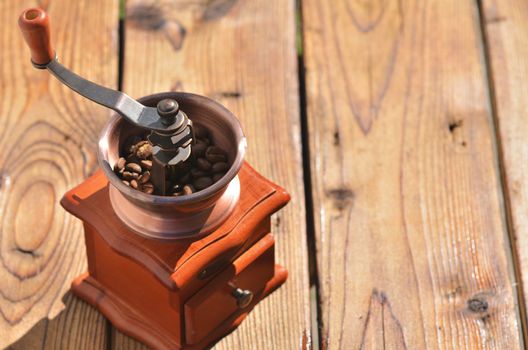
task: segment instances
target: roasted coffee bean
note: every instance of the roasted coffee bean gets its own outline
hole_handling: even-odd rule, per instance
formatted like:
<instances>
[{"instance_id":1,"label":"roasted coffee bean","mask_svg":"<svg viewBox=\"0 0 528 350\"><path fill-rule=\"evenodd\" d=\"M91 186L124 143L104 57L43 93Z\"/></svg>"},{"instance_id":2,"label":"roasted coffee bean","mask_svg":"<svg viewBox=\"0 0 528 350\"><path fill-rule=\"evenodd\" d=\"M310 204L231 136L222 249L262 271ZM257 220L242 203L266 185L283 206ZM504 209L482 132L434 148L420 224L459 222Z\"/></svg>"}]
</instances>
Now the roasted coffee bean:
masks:
<instances>
[{"instance_id":1,"label":"roasted coffee bean","mask_svg":"<svg viewBox=\"0 0 528 350\"><path fill-rule=\"evenodd\" d=\"M154 187L152 183L148 182L144 184L143 184L141 189L143 193L152 194L154 191Z\"/></svg>"},{"instance_id":2,"label":"roasted coffee bean","mask_svg":"<svg viewBox=\"0 0 528 350\"><path fill-rule=\"evenodd\" d=\"M210 170L212 166L210 162L203 158L198 158L196 161L196 165L198 168L199 169L206 172Z\"/></svg>"},{"instance_id":3,"label":"roasted coffee bean","mask_svg":"<svg viewBox=\"0 0 528 350\"><path fill-rule=\"evenodd\" d=\"M136 152L136 156L142 159L146 159L152 156L152 147L149 143L145 143L147 144L144 144L139 147L138 148Z\"/></svg>"},{"instance_id":4,"label":"roasted coffee bean","mask_svg":"<svg viewBox=\"0 0 528 350\"><path fill-rule=\"evenodd\" d=\"M193 186L188 184L183 187L183 194L185 195L189 195L195 192L195 190Z\"/></svg>"},{"instance_id":5,"label":"roasted coffee bean","mask_svg":"<svg viewBox=\"0 0 528 350\"><path fill-rule=\"evenodd\" d=\"M182 185L190 182L191 180L191 176L190 172L187 172L178 179L178 183Z\"/></svg>"},{"instance_id":6,"label":"roasted coffee bean","mask_svg":"<svg viewBox=\"0 0 528 350\"><path fill-rule=\"evenodd\" d=\"M152 169L152 161L150 160L142 160L141 159L140 164L143 169L150 170Z\"/></svg>"},{"instance_id":7,"label":"roasted coffee bean","mask_svg":"<svg viewBox=\"0 0 528 350\"><path fill-rule=\"evenodd\" d=\"M185 193L181 192L174 192L170 195L175 196L181 196Z\"/></svg>"},{"instance_id":8,"label":"roasted coffee bean","mask_svg":"<svg viewBox=\"0 0 528 350\"><path fill-rule=\"evenodd\" d=\"M205 156L208 161L212 163L225 162L227 160L225 151L220 148L216 146L209 146L206 151Z\"/></svg>"},{"instance_id":9,"label":"roasted coffee bean","mask_svg":"<svg viewBox=\"0 0 528 350\"><path fill-rule=\"evenodd\" d=\"M152 187L145 187L147 188L143 188L142 191L147 194L153 194L154 190L154 188Z\"/></svg>"},{"instance_id":10,"label":"roasted coffee bean","mask_svg":"<svg viewBox=\"0 0 528 350\"><path fill-rule=\"evenodd\" d=\"M140 162L140 159L134 154L136 153L131 153L133 154L129 154L126 158L127 163L136 163L136 164Z\"/></svg>"},{"instance_id":11,"label":"roasted coffee bean","mask_svg":"<svg viewBox=\"0 0 528 350\"><path fill-rule=\"evenodd\" d=\"M221 148L213 144L209 131L203 126L195 124L194 129L195 142L192 147L192 158L176 167L168 167L166 172L167 180L165 184L167 195L188 195L206 188L221 179L229 168L227 161L227 153ZM119 159L114 166L114 170L124 184L150 194L154 193L154 187L152 183L152 169L153 165L152 152L152 146L147 140L147 133L131 137L126 141L122 149L127 157Z\"/></svg>"},{"instance_id":12,"label":"roasted coffee bean","mask_svg":"<svg viewBox=\"0 0 528 350\"><path fill-rule=\"evenodd\" d=\"M130 153L131 153L135 154L141 146L142 146L148 143L148 141L144 140L142 140L132 145L129 149Z\"/></svg>"},{"instance_id":13,"label":"roasted coffee bean","mask_svg":"<svg viewBox=\"0 0 528 350\"><path fill-rule=\"evenodd\" d=\"M135 144L136 150L143 146L144 145L150 143L146 140L143 140L139 141L139 142Z\"/></svg>"},{"instance_id":14,"label":"roasted coffee bean","mask_svg":"<svg viewBox=\"0 0 528 350\"><path fill-rule=\"evenodd\" d=\"M150 181L151 175L149 171L145 171L139 178L139 180L141 184L144 184Z\"/></svg>"},{"instance_id":15,"label":"roasted coffee bean","mask_svg":"<svg viewBox=\"0 0 528 350\"><path fill-rule=\"evenodd\" d=\"M118 173L122 172L125 167L126 161L126 159L122 157L121 158L120 157L116 163L115 163L114 167L114 171Z\"/></svg>"},{"instance_id":16,"label":"roasted coffee bean","mask_svg":"<svg viewBox=\"0 0 528 350\"><path fill-rule=\"evenodd\" d=\"M198 124L194 124L193 126L194 134L195 137L201 139L207 138L209 134L208 130L204 127Z\"/></svg>"},{"instance_id":17,"label":"roasted coffee bean","mask_svg":"<svg viewBox=\"0 0 528 350\"><path fill-rule=\"evenodd\" d=\"M213 180L209 177L207 177L203 176L205 177L200 177L196 179L193 181L193 185L197 190L201 190L206 188L213 184Z\"/></svg>"},{"instance_id":18,"label":"roasted coffee bean","mask_svg":"<svg viewBox=\"0 0 528 350\"><path fill-rule=\"evenodd\" d=\"M218 154L206 154L206 159L210 162L214 164L215 163L222 162L226 162L227 160L225 156Z\"/></svg>"},{"instance_id":19,"label":"roasted coffee bean","mask_svg":"<svg viewBox=\"0 0 528 350\"><path fill-rule=\"evenodd\" d=\"M139 142L141 142L141 137L140 137L136 135L135 136L129 137L126 141L125 145L126 145L124 149L125 149L126 153L132 153L135 151L136 145Z\"/></svg>"},{"instance_id":20,"label":"roasted coffee bean","mask_svg":"<svg viewBox=\"0 0 528 350\"><path fill-rule=\"evenodd\" d=\"M198 140L197 138L197 143L200 144L202 144L206 146L210 146L211 142L209 138L199 138Z\"/></svg>"},{"instance_id":21,"label":"roasted coffee bean","mask_svg":"<svg viewBox=\"0 0 528 350\"><path fill-rule=\"evenodd\" d=\"M207 145L203 143L196 143L196 144L192 146L192 152L193 154L196 158L203 157L207 148Z\"/></svg>"},{"instance_id":22,"label":"roasted coffee bean","mask_svg":"<svg viewBox=\"0 0 528 350\"><path fill-rule=\"evenodd\" d=\"M209 146L206 151L206 153L211 154L220 154L225 156L226 154L226 153L222 148L212 145L214 146Z\"/></svg>"},{"instance_id":23,"label":"roasted coffee bean","mask_svg":"<svg viewBox=\"0 0 528 350\"><path fill-rule=\"evenodd\" d=\"M127 163L125 167L126 169L126 170L140 174L142 171L141 166L139 164L135 163Z\"/></svg>"},{"instance_id":24,"label":"roasted coffee bean","mask_svg":"<svg viewBox=\"0 0 528 350\"><path fill-rule=\"evenodd\" d=\"M219 173L227 171L227 163L223 162L220 162L213 164L211 170L214 173Z\"/></svg>"},{"instance_id":25,"label":"roasted coffee bean","mask_svg":"<svg viewBox=\"0 0 528 350\"><path fill-rule=\"evenodd\" d=\"M196 168L192 168L190 171L190 173L193 178L197 178L202 177L207 175L207 173L201 170Z\"/></svg>"},{"instance_id":26,"label":"roasted coffee bean","mask_svg":"<svg viewBox=\"0 0 528 350\"><path fill-rule=\"evenodd\" d=\"M137 180L140 174L127 171L124 171L122 175L123 179L129 181L135 179Z\"/></svg>"},{"instance_id":27,"label":"roasted coffee bean","mask_svg":"<svg viewBox=\"0 0 528 350\"><path fill-rule=\"evenodd\" d=\"M217 173L213 175L212 178L215 183L219 181L225 174L226 173Z\"/></svg>"}]
</instances>

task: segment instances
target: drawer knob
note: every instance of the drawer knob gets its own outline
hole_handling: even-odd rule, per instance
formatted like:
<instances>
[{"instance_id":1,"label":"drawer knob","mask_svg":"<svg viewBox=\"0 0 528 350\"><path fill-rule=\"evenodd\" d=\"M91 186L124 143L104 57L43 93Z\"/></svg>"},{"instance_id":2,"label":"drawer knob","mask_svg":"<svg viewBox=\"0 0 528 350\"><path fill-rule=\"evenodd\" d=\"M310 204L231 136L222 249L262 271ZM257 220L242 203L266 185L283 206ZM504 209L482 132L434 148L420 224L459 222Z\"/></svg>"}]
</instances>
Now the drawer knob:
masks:
<instances>
[{"instance_id":1,"label":"drawer knob","mask_svg":"<svg viewBox=\"0 0 528 350\"><path fill-rule=\"evenodd\" d=\"M235 288L232 293L232 294L235 298L237 301L237 306L240 308L244 308L248 306L251 302L253 298L253 293L249 290L244 290L239 288Z\"/></svg>"}]
</instances>

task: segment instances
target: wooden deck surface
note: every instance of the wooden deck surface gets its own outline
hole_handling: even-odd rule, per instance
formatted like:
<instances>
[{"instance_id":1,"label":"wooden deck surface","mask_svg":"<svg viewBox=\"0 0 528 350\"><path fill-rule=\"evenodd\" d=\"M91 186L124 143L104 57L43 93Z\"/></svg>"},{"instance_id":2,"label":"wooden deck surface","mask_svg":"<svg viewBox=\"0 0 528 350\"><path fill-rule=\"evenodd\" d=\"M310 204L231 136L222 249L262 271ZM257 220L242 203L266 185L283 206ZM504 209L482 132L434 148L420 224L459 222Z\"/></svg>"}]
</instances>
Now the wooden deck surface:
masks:
<instances>
[{"instance_id":1,"label":"wooden deck surface","mask_svg":"<svg viewBox=\"0 0 528 350\"><path fill-rule=\"evenodd\" d=\"M63 193L98 169L95 152L98 135L111 112L76 95L46 73L33 68L15 22L23 8L39 5L51 13L53 42L61 61L77 73L103 85L121 89L135 98L161 91L189 91L217 99L240 118L249 143L247 160L259 171L290 191L293 201L273 219L278 261L290 270L288 282L258 306L236 331L219 342L214 349L523 349L527 340L528 252L528 82L528 3L524 0L369 0L195 0L127 0L125 6L118 0L6 0L0 2L0 148L0 329L0 349L147 349L143 345L119 332L97 311L68 292L71 280L87 268L81 224L57 204Z\"/></svg>"}]
</instances>

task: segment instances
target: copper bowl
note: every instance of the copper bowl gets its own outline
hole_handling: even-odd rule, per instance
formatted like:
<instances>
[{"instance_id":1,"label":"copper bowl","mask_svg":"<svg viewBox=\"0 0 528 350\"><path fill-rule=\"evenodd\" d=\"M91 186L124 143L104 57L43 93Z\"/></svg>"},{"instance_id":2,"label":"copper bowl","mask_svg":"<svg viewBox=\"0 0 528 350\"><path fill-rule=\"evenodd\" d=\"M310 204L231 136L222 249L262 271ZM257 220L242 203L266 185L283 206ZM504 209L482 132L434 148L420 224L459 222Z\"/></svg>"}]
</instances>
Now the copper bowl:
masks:
<instances>
[{"instance_id":1,"label":"copper bowl","mask_svg":"<svg viewBox=\"0 0 528 350\"><path fill-rule=\"evenodd\" d=\"M119 149L130 136L141 134L145 131L129 123L116 114L104 128L99 141L98 157L99 163L110 183L109 192L112 207L119 218L132 230L147 237L161 239L176 239L202 236L214 230L226 220L233 210L240 196L240 184L237 175L243 163L246 147L246 140L238 119L228 110L218 103L206 97L190 93L170 92L150 95L138 100L145 105L155 107L160 100L167 98L175 99L183 110L194 123L203 125L209 130L212 142L227 151L230 168L222 178L208 188L189 195L176 197L152 195L141 192L126 186L112 170L115 163L119 158Z\"/></svg>"}]
</instances>

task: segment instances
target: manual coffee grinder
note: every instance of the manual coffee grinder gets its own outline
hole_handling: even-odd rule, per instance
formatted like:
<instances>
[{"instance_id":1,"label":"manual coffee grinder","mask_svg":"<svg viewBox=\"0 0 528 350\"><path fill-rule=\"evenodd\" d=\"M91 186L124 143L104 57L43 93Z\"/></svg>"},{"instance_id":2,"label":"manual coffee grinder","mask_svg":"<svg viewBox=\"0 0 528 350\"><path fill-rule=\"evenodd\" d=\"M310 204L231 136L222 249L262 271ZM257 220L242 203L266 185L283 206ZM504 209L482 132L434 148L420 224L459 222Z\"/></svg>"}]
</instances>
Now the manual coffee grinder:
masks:
<instances>
[{"instance_id":1,"label":"manual coffee grinder","mask_svg":"<svg viewBox=\"0 0 528 350\"><path fill-rule=\"evenodd\" d=\"M94 306L108 318L116 328L156 349L201 349L209 346L234 329L254 306L286 280L288 271L274 262L274 238L270 231L270 216L290 201L287 192L260 175L244 161L246 142L240 124L234 115L220 104L206 97L182 92L168 92L146 96L137 101L123 93L103 87L79 77L59 63L50 44L49 18L39 7L23 11L18 23L31 52L31 61L36 68L47 70L76 92L117 112L105 127L99 140L98 155L101 170L65 194L61 201L63 208L83 221L89 270L72 282L72 290L76 295ZM127 140L145 136L152 160L141 160L148 169L140 175L129 172L129 181L123 179L124 169L138 167L123 163ZM225 162L223 172L205 180L203 174L188 173L199 156L208 159L210 147L224 151L215 155ZM173 187L184 185L170 182L175 179L196 180L197 175L203 180L192 192L171 194ZM198 129L207 132L209 141L217 146L199 144Z\"/></svg>"}]
</instances>

